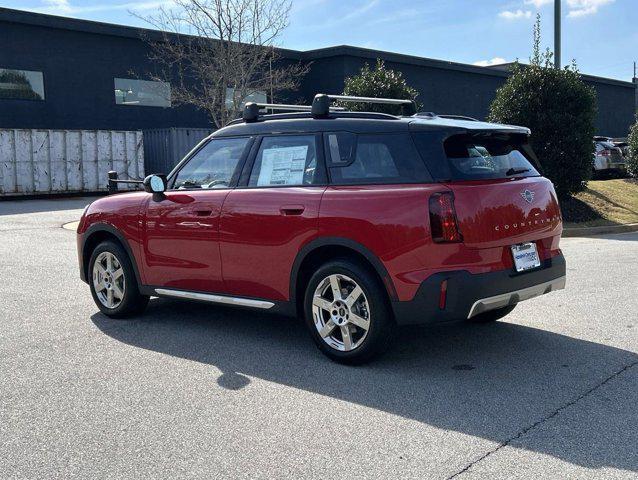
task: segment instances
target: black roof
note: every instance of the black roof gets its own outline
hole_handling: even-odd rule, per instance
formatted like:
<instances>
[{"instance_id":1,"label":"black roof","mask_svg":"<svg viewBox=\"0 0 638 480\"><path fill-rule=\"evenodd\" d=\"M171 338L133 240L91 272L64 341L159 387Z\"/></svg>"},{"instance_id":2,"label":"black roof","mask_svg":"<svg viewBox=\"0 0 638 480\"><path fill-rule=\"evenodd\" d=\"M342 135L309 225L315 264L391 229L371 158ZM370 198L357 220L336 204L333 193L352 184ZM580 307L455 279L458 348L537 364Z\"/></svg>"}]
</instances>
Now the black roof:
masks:
<instances>
[{"instance_id":1,"label":"black roof","mask_svg":"<svg viewBox=\"0 0 638 480\"><path fill-rule=\"evenodd\" d=\"M426 117L417 116L399 117L384 114L349 112L332 113L326 118L313 118L311 114L305 113L263 115L255 122L245 122L238 120L212 134L212 137L220 137L244 135L254 135L280 133L308 133L338 131L348 131L354 133L383 133L406 132L410 130L439 130L454 133L481 132L487 131L509 133L530 134L529 129L525 127L497 124L463 119L439 117L435 115Z\"/></svg>"}]
</instances>

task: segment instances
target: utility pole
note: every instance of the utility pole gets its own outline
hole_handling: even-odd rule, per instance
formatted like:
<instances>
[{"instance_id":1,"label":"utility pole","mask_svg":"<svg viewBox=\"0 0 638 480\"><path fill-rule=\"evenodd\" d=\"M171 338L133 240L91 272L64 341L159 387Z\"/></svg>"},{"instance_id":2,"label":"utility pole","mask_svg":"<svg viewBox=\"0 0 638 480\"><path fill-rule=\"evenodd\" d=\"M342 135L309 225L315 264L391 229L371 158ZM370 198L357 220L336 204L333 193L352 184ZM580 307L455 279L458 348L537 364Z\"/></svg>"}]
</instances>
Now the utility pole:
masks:
<instances>
[{"instance_id":1,"label":"utility pole","mask_svg":"<svg viewBox=\"0 0 638 480\"><path fill-rule=\"evenodd\" d=\"M561 0L554 0L554 63L555 69L561 69Z\"/></svg>"}]
</instances>

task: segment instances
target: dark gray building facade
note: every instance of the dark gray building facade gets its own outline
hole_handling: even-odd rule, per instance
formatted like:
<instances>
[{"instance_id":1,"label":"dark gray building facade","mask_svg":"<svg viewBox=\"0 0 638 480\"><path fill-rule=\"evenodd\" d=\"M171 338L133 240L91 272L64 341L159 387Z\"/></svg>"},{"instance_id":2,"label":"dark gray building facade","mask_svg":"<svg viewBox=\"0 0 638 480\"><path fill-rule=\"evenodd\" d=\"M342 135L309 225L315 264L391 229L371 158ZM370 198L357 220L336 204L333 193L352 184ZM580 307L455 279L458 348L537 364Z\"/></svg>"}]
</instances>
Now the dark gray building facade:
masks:
<instances>
[{"instance_id":1,"label":"dark gray building facade","mask_svg":"<svg viewBox=\"0 0 638 480\"><path fill-rule=\"evenodd\" d=\"M140 29L0 8L0 110L0 128L145 130L171 127L212 128L204 112L189 106L161 106L161 101L127 101L128 79L141 78L154 69L148 59L148 45L142 40ZM496 90L506 80L508 72L501 70L346 46L339 46L303 52L281 49L282 56L291 61L310 62L311 66L298 91L291 94L289 101L303 100L310 102L315 93L341 93L345 77L356 74L365 63L374 63L377 58L383 59L388 67L402 72L408 83L419 91L424 110L440 113L466 115L482 119L486 116ZM596 90L598 98L597 134L619 137L626 136L635 119L637 94L635 83L584 75L584 80ZM35 87L28 98L21 94L16 82L24 82L25 77ZM5 72L25 72L18 81ZM11 95L2 92L3 85L13 89Z\"/></svg>"}]
</instances>

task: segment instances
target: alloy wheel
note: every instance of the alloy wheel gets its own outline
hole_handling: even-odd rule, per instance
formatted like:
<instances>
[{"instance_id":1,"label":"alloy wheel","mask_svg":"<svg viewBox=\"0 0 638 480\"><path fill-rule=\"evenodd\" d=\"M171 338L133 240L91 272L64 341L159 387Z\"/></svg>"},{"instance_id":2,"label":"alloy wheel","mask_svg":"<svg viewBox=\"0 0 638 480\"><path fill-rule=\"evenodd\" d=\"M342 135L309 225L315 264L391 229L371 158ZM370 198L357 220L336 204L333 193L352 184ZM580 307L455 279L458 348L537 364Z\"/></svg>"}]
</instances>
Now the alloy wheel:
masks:
<instances>
[{"instance_id":1,"label":"alloy wheel","mask_svg":"<svg viewBox=\"0 0 638 480\"><path fill-rule=\"evenodd\" d=\"M126 286L123 267L117 257L110 252L106 251L99 254L94 262L92 275L95 292L97 297L101 304L110 309L115 309L120 305L123 299Z\"/></svg>"},{"instance_id":2,"label":"alloy wheel","mask_svg":"<svg viewBox=\"0 0 638 480\"><path fill-rule=\"evenodd\" d=\"M314 324L323 341L331 347L340 351L351 351L360 346L368 335L370 325L371 313L368 301L361 287L350 277L340 274L332 274L323 279L316 288L313 297L312 308Z\"/></svg>"}]
</instances>

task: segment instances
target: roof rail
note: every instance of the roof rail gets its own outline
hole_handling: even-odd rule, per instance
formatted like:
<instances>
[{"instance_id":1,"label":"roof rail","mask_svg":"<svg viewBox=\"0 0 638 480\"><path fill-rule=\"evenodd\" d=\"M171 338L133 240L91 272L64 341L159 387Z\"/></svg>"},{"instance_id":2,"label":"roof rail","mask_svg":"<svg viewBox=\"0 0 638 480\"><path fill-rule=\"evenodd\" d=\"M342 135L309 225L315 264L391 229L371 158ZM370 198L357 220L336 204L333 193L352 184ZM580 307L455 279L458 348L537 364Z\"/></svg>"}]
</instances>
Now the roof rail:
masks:
<instances>
[{"instance_id":1,"label":"roof rail","mask_svg":"<svg viewBox=\"0 0 638 480\"><path fill-rule=\"evenodd\" d=\"M339 95L316 94L314 98L312 106L312 110L313 116L327 116L331 108L330 103L335 100L350 103L362 103L381 104L400 105L403 111L403 115L410 116L416 114L416 104L413 100L403 99L380 98Z\"/></svg>"},{"instance_id":2,"label":"roof rail","mask_svg":"<svg viewBox=\"0 0 638 480\"><path fill-rule=\"evenodd\" d=\"M414 116L418 117L435 118L437 117L437 114L433 112L419 112L414 115Z\"/></svg>"},{"instance_id":3,"label":"roof rail","mask_svg":"<svg viewBox=\"0 0 638 480\"><path fill-rule=\"evenodd\" d=\"M261 110L283 111L294 112L312 112L312 107L308 105L278 104L247 102L244 107L242 118L246 122L256 121L258 118ZM343 111L346 109L342 107L330 107L330 111Z\"/></svg>"},{"instance_id":4,"label":"roof rail","mask_svg":"<svg viewBox=\"0 0 638 480\"><path fill-rule=\"evenodd\" d=\"M448 119L461 120L472 121L476 122L480 121L472 117L460 115L448 114L442 114L437 116Z\"/></svg>"}]
</instances>

